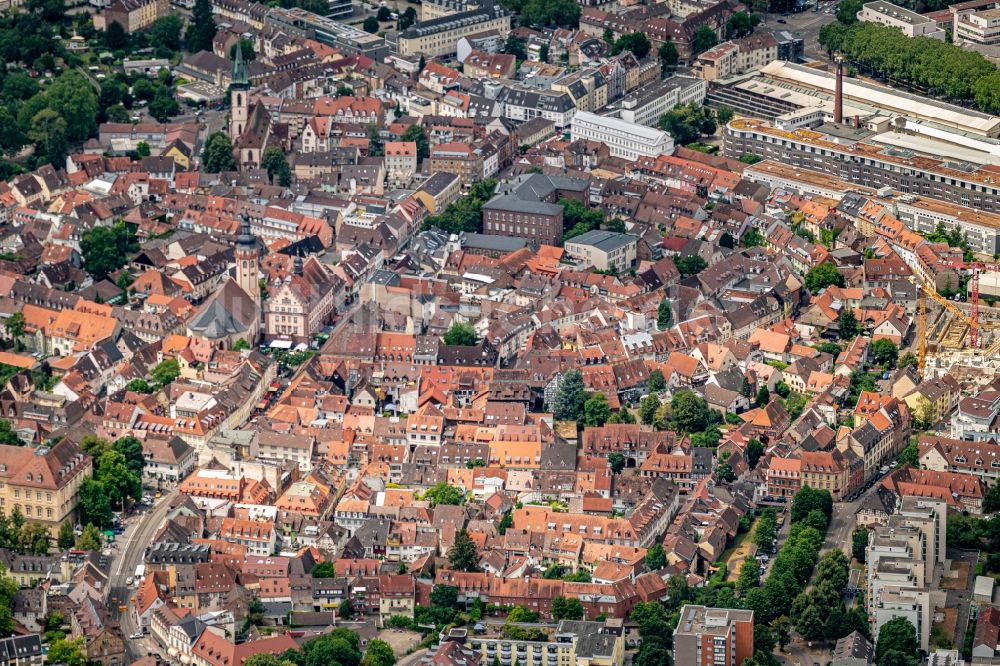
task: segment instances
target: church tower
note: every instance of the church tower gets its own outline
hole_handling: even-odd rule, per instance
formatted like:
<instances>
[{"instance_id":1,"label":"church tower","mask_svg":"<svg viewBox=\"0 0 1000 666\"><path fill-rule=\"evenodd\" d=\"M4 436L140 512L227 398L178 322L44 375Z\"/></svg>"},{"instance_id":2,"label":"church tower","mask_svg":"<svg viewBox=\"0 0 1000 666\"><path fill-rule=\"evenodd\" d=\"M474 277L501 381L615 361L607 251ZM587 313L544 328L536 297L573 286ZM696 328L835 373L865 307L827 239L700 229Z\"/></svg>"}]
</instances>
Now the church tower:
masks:
<instances>
[{"instance_id":1,"label":"church tower","mask_svg":"<svg viewBox=\"0 0 1000 666\"><path fill-rule=\"evenodd\" d=\"M246 63L243 57L240 41L237 41L230 87L231 115L229 129L230 140L235 144L236 140L242 135L247 125L249 117L249 100L250 82Z\"/></svg>"},{"instance_id":2,"label":"church tower","mask_svg":"<svg viewBox=\"0 0 1000 666\"><path fill-rule=\"evenodd\" d=\"M249 214L244 212L241 223L235 251L236 269L236 277L237 283L254 301L259 303L260 297L260 290L258 282L259 270L259 254L257 240L251 231Z\"/></svg>"}]
</instances>

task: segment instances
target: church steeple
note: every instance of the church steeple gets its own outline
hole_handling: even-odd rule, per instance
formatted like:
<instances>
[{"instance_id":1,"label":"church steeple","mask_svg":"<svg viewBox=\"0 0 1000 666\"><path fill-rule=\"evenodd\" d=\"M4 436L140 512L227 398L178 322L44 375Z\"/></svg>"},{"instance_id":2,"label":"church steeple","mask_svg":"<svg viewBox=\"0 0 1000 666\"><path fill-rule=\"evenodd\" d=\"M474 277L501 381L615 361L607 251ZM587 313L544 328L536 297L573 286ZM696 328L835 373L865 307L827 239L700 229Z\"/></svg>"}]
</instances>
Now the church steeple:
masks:
<instances>
[{"instance_id":1,"label":"church steeple","mask_svg":"<svg viewBox=\"0 0 1000 666\"><path fill-rule=\"evenodd\" d=\"M235 250L236 270L236 277L238 285L254 300L259 302L260 296L260 290L258 282L259 274L259 254L257 240L251 229L249 213L243 213Z\"/></svg>"},{"instance_id":2,"label":"church steeple","mask_svg":"<svg viewBox=\"0 0 1000 666\"><path fill-rule=\"evenodd\" d=\"M231 88L249 88L250 84L249 76L246 62L243 56L241 44L242 38L236 44L233 69L231 80Z\"/></svg>"},{"instance_id":3,"label":"church steeple","mask_svg":"<svg viewBox=\"0 0 1000 666\"><path fill-rule=\"evenodd\" d=\"M236 45L230 88L231 114L229 132L231 141L235 144L237 140L243 133L249 119L249 97L250 83L247 65L243 56L240 39Z\"/></svg>"}]
</instances>

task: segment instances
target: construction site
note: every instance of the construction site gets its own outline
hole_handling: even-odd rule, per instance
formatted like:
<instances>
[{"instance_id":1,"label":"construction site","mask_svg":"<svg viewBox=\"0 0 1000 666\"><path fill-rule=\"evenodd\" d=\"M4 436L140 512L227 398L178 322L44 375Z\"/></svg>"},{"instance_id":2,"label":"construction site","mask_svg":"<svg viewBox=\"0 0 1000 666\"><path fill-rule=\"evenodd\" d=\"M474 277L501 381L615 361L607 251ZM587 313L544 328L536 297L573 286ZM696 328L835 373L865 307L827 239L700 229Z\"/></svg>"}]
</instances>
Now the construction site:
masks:
<instances>
[{"instance_id":1,"label":"construction site","mask_svg":"<svg viewBox=\"0 0 1000 666\"><path fill-rule=\"evenodd\" d=\"M1000 309L981 303L981 296L992 297L994 284L1000 287L1000 272L982 270L977 266L961 266L970 272L967 285L968 301L952 301L941 295L930 285L918 283L918 317L915 343L919 366L925 376L936 377L948 372L956 366L1000 370ZM981 282L985 289L980 293Z\"/></svg>"}]
</instances>

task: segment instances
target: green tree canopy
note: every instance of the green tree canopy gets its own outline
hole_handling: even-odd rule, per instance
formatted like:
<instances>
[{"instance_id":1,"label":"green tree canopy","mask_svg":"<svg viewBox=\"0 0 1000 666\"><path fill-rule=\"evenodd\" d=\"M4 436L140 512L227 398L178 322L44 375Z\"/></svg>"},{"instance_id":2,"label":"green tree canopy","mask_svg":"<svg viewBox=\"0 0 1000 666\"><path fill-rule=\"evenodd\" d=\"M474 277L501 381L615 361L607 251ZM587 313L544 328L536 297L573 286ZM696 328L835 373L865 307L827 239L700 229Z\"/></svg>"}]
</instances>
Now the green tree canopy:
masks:
<instances>
[{"instance_id":1,"label":"green tree canopy","mask_svg":"<svg viewBox=\"0 0 1000 666\"><path fill-rule=\"evenodd\" d=\"M425 160L429 155L429 144L426 133L420 124L416 123L407 128L401 136L401 141L410 142L415 142L417 149L417 155L419 160Z\"/></svg>"},{"instance_id":2,"label":"green tree canopy","mask_svg":"<svg viewBox=\"0 0 1000 666\"><path fill-rule=\"evenodd\" d=\"M636 58L641 59L645 58L651 50L651 43L644 33L639 32L623 35L617 40L611 49L613 55L627 51L631 51Z\"/></svg>"},{"instance_id":3,"label":"green tree canopy","mask_svg":"<svg viewBox=\"0 0 1000 666\"><path fill-rule=\"evenodd\" d=\"M466 498L464 491L460 489L450 485L446 481L441 481L426 491L422 497L430 501L432 506L443 505L460 505L464 503Z\"/></svg>"},{"instance_id":4,"label":"green tree canopy","mask_svg":"<svg viewBox=\"0 0 1000 666\"><path fill-rule=\"evenodd\" d=\"M448 552L448 559L451 566L454 570L473 572L478 570L479 556L478 549L466 530L462 529L456 534L454 542L451 548Z\"/></svg>"},{"instance_id":5,"label":"green tree canopy","mask_svg":"<svg viewBox=\"0 0 1000 666\"><path fill-rule=\"evenodd\" d=\"M394 666L396 662L395 654L391 646L386 642L380 639L372 639L368 644L362 662L363 666Z\"/></svg>"},{"instance_id":6,"label":"green tree canopy","mask_svg":"<svg viewBox=\"0 0 1000 666\"><path fill-rule=\"evenodd\" d=\"M904 617L896 617L883 624L879 630L878 639L876 643L875 656L876 663L881 664L889 663L890 653L897 653L890 657L898 663L908 666L916 666L920 660L920 647L914 626ZM899 655L903 655L904 661L898 661Z\"/></svg>"},{"instance_id":7,"label":"green tree canopy","mask_svg":"<svg viewBox=\"0 0 1000 666\"><path fill-rule=\"evenodd\" d=\"M208 173L218 173L224 171L235 171L237 167L231 142L227 134L223 132L215 132L206 140L201 159L202 169Z\"/></svg>"},{"instance_id":8,"label":"green tree canopy","mask_svg":"<svg viewBox=\"0 0 1000 666\"><path fill-rule=\"evenodd\" d=\"M584 404L584 424L588 427L597 427L602 426L607 422L611 415L611 410L608 404L607 397L602 393L595 393L588 398Z\"/></svg>"},{"instance_id":9,"label":"green tree canopy","mask_svg":"<svg viewBox=\"0 0 1000 666\"><path fill-rule=\"evenodd\" d=\"M560 380L553 403L551 407L555 418L559 420L577 420L582 414L586 398L582 374L578 369L574 368L567 371Z\"/></svg>"},{"instance_id":10,"label":"green tree canopy","mask_svg":"<svg viewBox=\"0 0 1000 666\"><path fill-rule=\"evenodd\" d=\"M98 226L83 233L81 238L80 245L86 270L97 280L103 279L113 272L126 265L129 256L138 250L139 246L135 236L134 227L120 220L112 227Z\"/></svg>"},{"instance_id":11,"label":"green tree canopy","mask_svg":"<svg viewBox=\"0 0 1000 666\"><path fill-rule=\"evenodd\" d=\"M210 0L196 0L192 12L191 21L188 25L185 35L185 46L189 52L194 53L201 51L212 51L214 38L217 30L211 5Z\"/></svg>"},{"instance_id":12,"label":"green tree canopy","mask_svg":"<svg viewBox=\"0 0 1000 666\"><path fill-rule=\"evenodd\" d=\"M470 346L476 345L478 337L475 330L470 324L455 321L445 334L442 340L445 345Z\"/></svg>"},{"instance_id":13,"label":"green tree canopy","mask_svg":"<svg viewBox=\"0 0 1000 666\"><path fill-rule=\"evenodd\" d=\"M273 185L277 176L277 184L283 187L287 187L291 185L292 177L291 169L283 152L279 147L271 146L264 151L261 162L261 168L267 171L269 179Z\"/></svg>"},{"instance_id":14,"label":"green tree canopy","mask_svg":"<svg viewBox=\"0 0 1000 666\"><path fill-rule=\"evenodd\" d=\"M898 348L896 344L890 340L885 338L881 338L872 343L871 350L873 360L877 363L886 366L894 366L898 357Z\"/></svg>"},{"instance_id":15,"label":"green tree canopy","mask_svg":"<svg viewBox=\"0 0 1000 666\"><path fill-rule=\"evenodd\" d=\"M818 293L827 287L833 285L843 287L845 283L843 276L832 263L823 263L811 268L806 274L805 283L810 292L814 294Z\"/></svg>"}]
</instances>

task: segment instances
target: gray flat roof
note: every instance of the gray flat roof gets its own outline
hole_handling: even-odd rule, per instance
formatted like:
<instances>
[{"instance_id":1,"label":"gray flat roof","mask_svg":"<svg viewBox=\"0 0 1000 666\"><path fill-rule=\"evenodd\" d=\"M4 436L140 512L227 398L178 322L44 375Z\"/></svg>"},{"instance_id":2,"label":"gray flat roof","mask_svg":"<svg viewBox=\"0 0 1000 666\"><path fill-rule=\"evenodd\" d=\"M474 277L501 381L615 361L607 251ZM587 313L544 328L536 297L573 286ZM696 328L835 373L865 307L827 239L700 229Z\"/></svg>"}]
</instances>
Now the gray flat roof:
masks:
<instances>
[{"instance_id":1,"label":"gray flat roof","mask_svg":"<svg viewBox=\"0 0 1000 666\"><path fill-rule=\"evenodd\" d=\"M628 245L638 241L638 237L630 234L599 230L592 230L568 240L566 242L593 246L603 251L608 252Z\"/></svg>"}]
</instances>

